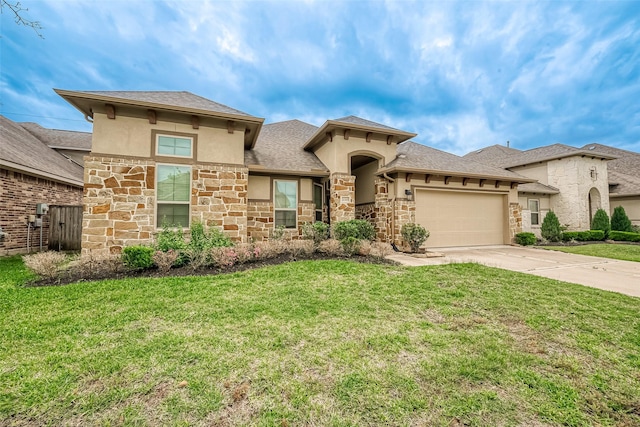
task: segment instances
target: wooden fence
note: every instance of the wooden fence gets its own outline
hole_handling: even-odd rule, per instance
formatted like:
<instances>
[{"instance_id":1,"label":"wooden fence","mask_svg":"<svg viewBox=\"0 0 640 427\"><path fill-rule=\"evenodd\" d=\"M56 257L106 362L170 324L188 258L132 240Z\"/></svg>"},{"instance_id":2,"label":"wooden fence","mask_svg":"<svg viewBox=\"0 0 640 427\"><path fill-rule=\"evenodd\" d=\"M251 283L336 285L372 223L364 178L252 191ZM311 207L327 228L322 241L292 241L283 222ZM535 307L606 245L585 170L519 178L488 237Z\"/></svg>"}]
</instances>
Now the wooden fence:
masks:
<instances>
[{"instance_id":1,"label":"wooden fence","mask_svg":"<svg viewBox=\"0 0 640 427\"><path fill-rule=\"evenodd\" d=\"M67 206L53 205L49 207L49 249L54 250L61 250L65 251L81 249L82 224L83 206Z\"/></svg>"}]
</instances>

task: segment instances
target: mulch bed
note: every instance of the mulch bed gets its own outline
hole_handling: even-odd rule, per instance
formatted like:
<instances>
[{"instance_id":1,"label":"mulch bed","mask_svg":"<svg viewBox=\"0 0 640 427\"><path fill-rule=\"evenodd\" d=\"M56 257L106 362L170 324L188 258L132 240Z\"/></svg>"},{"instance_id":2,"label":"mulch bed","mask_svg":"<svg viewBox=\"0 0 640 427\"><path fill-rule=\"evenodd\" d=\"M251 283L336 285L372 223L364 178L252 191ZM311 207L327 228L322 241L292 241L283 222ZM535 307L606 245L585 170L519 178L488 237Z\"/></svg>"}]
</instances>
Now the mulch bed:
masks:
<instances>
[{"instance_id":1,"label":"mulch bed","mask_svg":"<svg viewBox=\"0 0 640 427\"><path fill-rule=\"evenodd\" d=\"M165 273L156 268L144 270L127 270L123 266L121 271L102 271L91 273L69 270L63 272L60 277L53 279L43 278L26 283L25 286L30 287L57 286L89 281L134 278L152 278L198 276L207 276L239 272L290 262L305 260L348 260L361 263L374 264L387 264L396 265L396 262L384 258L370 257L355 255L351 257L341 257L318 253L294 257L289 254L280 255L274 258L253 261L224 268L205 268L195 270L187 265L182 267L172 268Z\"/></svg>"}]
</instances>

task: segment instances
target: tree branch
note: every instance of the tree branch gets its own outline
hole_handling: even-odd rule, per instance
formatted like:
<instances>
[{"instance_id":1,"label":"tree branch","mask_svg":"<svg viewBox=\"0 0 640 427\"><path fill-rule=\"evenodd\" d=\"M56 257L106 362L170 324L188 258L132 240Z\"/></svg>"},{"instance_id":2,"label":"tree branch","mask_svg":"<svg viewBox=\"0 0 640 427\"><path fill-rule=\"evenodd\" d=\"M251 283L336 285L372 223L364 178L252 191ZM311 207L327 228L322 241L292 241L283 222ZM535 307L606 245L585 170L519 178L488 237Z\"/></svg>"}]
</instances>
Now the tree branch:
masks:
<instances>
[{"instance_id":1,"label":"tree branch","mask_svg":"<svg viewBox=\"0 0 640 427\"><path fill-rule=\"evenodd\" d=\"M20 1L13 3L8 0L0 0L0 12L4 13L4 8L7 7L14 15L14 20L16 24L21 25L32 28L35 32L40 38L44 38L40 32L43 28L39 21L34 21L27 19L23 16L25 12L28 12L28 8L22 8Z\"/></svg>"}]
</instances>

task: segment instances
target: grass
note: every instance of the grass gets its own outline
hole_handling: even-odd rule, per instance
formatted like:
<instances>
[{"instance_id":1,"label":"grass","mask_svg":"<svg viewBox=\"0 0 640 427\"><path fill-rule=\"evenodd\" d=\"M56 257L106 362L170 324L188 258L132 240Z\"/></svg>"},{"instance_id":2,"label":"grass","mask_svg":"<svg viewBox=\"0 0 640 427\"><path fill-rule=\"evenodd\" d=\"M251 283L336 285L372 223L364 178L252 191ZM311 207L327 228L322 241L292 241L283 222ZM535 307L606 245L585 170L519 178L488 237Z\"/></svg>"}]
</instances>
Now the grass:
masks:
<instances>
[{"instance_id":1,"label":"grass","mask_svg":"<svg viewBox=\"0 0 640 427\"><path fill-rule=\"evenodd\" d=\"M555 250L570 253L584 255L601 257L622 260L640 262L640 245L620 244L591 244L575 246L543 246L544 249Z\"/></svg>"},{"instance_id":2,"label":"grass","mask_svg":"<svg viewBox=\"0 0 640 427\"><path fill-rule=\"evenodd\" d=\"M530 425L640 425L640 299L537 277L471 264L461 264L414 268L359 264L346 261L305 261L221 276L88 282L59 287L31 288L20 286L28 276L17 259L0 259L0 425L238 425L275 426L312 425L343 426L368 425Z\"/></svg>"}]
</instances>

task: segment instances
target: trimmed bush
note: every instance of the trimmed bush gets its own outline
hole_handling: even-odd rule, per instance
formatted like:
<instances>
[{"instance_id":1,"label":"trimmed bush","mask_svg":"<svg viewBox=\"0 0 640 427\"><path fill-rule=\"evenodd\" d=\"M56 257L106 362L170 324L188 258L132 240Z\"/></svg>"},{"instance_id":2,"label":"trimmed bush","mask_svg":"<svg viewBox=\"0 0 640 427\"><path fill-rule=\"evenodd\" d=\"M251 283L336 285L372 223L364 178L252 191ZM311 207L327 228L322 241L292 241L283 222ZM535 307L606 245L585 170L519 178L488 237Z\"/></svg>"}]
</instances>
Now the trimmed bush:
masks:
<instances>
[{"instance_id":1,"label":"trimmed bush","mask_svg":"<svg viewBox=\"0 0 640 427\"><path fill-rule=\"evenodd\" d=\"M375 229L368 221L364 220L355 219L353 220L338 222L334 227L334 232L335 238L341 241L350 237L359 240L367 240L372 241L375 237Z\"/></svg>"},{"instance_id":2,"label":"trimmed bush","mask_svg":"<svg viewBox=\"0 0 640 427\"><path fill-rule=\"evenodd\" d=\"M302 232L303 238L309 240L313 240L314 245L319 245L322 241L328 239L329 229L329 225L323 222L317 222L311 223L307 222L302 225Z\"/></svg>"},{"instance_id":3,"label":"trimmed bush","mask_svg":"<svg viewBox=\"0 0 640 427\"><path fill-rule=\"evenodd\" d=\"M611 231L609 234L609 238L612 240L616 241L639 242L640 242L640 233L627 232L619 231Z\"/></svg>"},{"instance_id":4,"label":"trimmed bush","mask_svg":"<svg viewBox=\"0 0 640 427\"><path fill-rule=\"evenodd\" d=\"M407 242L411 248L411 252L417 252L422 244L427 240L430 235L430 232L420 225L413 223L407 223L402 226L401 230L401 234L405 242Z\"/></svg>"},{"instance_id":5,"label":"trimmed bush","mask_svg":"<svg viewBox=\"0 0 640 427\"><path fill-rule=\"evenodd\" d=\"M527 246L536 244L537 240L537 239L534 233L528 232L523 232L515 234L515 239L516 243L523 246Z\"/></svg>"},{"instance_id":6,"label":"trimmed bush","mask_svg":"<svg viewBox=\"0 0 640 427\"><path fill-rule=\"evenodd\" d=\"M597 241L604 240L605 233L601 230L589 230L587 231L565 231L563 234L562 240L566 242L571 240L578 241Z\"/></svg>"},{"instance_id":7,"label":"trimmed bush","mask_svg":"<svg viewBox=\"0 0 640 427\"><path fill-rule=\"evenodd\" d=\"M155 265L153 258L155 252L154 248L146 246L129 246L122 249L122 260L125 266L130 268L139 270L151 268Z\"/></svg>"},{"instance_id":8,"label":"trimmed bush","mask_svg":"<svg viewBox=\"0 0 640 427\"><path fill-rule=\"evenodd\" d=\"M605 232L605 237L607 237L609 232L611 229L609 218L606 212L602 209L598 209L595 214L592 221L591 226L591 230L601 230Z\"/></svg>"},{"instance_id":9,"label":"trimmed bush","mask_svg":"<svg viewBox=\"0 0 640 427\"><path fill-rule=\"evenodd\" d=\"M546 215L543 221L541 228L541 234L543 238L549 241L554 242L559 242L562 238L562 229L559 221L557 216L553 211L549 211Z\"/></svg>"},{"instance_id":10,"label":"trimmed bush","mask_svg":"<svg viewBox=\"0 0 640 427\"><path fill-rule=\"evenodd\" d=\"M632 232L632 226L631 222L626 214L624 207L620 206L615 208L613 213L611 217L611 230L613 231Z\"/></svg>"},{"instance_id":11,"label":"trimmed bush","mask_svg":"<svg viewBox=\"0 0 640 427\"><path fill-rule=\"evenodd\" d=\"M183 231L181 228L172 228L167 224L163 224L161 231L157 234L156 239L155 248L160 251L165 252L170 250L179 251L185 248L186 244Z\"/></svg>"},{"instance_id":12,"label":"trimmed bush","mask_svg":"<svg viewBox=\"0 0 640 427\"><path fill-rule=\"evenodd\" d=\"M66 255L64 253L52 251L45 251L30 255L23 256L22 259L26 267L38 275L49 279L53 279L57 276L59 271L67 259Z\"/></svg>"}]
</instances>

